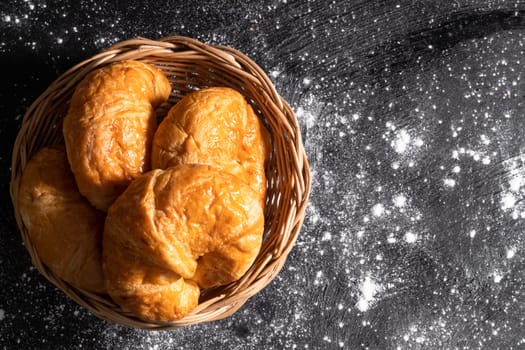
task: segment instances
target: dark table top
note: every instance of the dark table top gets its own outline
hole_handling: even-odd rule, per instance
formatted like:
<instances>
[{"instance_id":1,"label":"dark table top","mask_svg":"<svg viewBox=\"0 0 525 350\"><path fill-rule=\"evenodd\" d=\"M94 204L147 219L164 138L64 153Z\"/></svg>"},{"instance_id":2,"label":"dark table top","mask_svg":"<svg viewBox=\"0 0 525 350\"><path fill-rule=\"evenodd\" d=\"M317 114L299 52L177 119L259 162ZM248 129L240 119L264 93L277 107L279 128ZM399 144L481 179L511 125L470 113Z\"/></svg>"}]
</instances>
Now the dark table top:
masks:
<instances>
[{"instance_id":1,"label":"dark table top","mask_svg":"<svg viewBox=\"0 0 525 350\"><path fill-rule=\"evenodd\" d=\"M14 0L0 3L0 60L2 68L0 142L0 347L8 349L177 349L182 348L273 349L444 349L525 349L525 145L525 3L520 1L479 0L319 1L273 0L247 3L240 1L75 1ZM63 71L115 42L138 36L154 39L171 35L186 35L208 43L232 46L250 56L268 73L280 93L291 105L299 119L313 176L312 192L304 227L282 271L270 285L248 301L235 315L226 319L171 331L151 332L126 328L99 320L65 296L34 269L15 223L9 191L11 150L25 110Z\"/></svg>"}]
</instances>

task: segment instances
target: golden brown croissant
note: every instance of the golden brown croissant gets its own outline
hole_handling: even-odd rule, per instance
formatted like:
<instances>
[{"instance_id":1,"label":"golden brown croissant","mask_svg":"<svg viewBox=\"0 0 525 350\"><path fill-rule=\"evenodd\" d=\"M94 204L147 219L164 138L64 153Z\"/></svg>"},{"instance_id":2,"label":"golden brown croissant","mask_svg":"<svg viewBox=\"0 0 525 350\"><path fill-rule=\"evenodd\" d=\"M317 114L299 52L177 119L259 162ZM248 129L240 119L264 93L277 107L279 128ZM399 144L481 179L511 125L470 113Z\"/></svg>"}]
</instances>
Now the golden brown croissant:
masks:
<instances>
[{"instance_id":1,"label":"golden brown croissant","mask_svg":"<svg viewBox=\"0 0 525 350\"><path fill-rule=\"evenodd\" d=\"M156 126L155 108L169 97L171 87L166 77L154 66L136 61L123 61L100 68L87 75L78 85L72 97L68 112L63 124L63 130L69 161L81 193L97 208L105 211L115 199L135 177L149 169L151 143Z\"/></svg>"},{"instance_id":2,"label":"golden brown croissant","mask_svg":"<svg viewBox=\"0 0 525 350\"><path fill-rule=\"evenodd\" d=\"M61 146L53 146L42 149L33 156L24 169L22 176L19 191L19 207L21 216L31 241L41 261L54 273L59 277L78 288L94 292L105 292L104 281L101 266L101 241L105 215L91 206L79 192L67 160L65 148Z\"/></svg>"},{"instance_id":3,"label":"golden brown croissant","mask_svg":"<svg viewBox=\"0 0 525 350\"><path fill-rule=\"evenodd\" d=\"M142 317L148 319L163 319L168 315L178 318L185 314L179 309L173 311L173 302L166 300L168 293L182 293L183 309L192 304L188 299L195 296L195 286L207 288L228 283L239 279L249 268L258 254L262 240L264 220L259 194L237 177L218 168L204 165L182 165L164 170L153 170L135 179L109 209L105 225L103 243L103 263L108 291L115 301L136 312ZM169 310L164 308L167 302Z\"/></svg>"},{"instance_id":4,"label":"golden brown croissant","mask_svg":"<svg viewBox=\"0 0 525 350\"><path fill-rule=\"evenodd\" d=\"M194 281L186 280L173 271L151 264L147 258L136 255L116 243L111 236L107 235L104 240L104 269L109 294L115 302L125 309L147 320L169 321L181 318L189 313L197 306L200 294L200 289Z\"/></svg>"},{"instance_id":5,"label":"golden brown croissant","mask_svg":"<svg viewBox=\"0 0 525 350\"><path fill-rule=\"evenodd\" d=\"M214 165L241 178L255 190L261 194L261 200L264 204L266 193L265 163L268 157L269 147L267 131L258 118L250 105L240 93L232 88L222 87L211 87L192 92L179 101L169 112L160 124L154 136L152 150L152 168L159 168L163 169L180 164L189 164L196 163Z\"/></svg>"}]
</instances>

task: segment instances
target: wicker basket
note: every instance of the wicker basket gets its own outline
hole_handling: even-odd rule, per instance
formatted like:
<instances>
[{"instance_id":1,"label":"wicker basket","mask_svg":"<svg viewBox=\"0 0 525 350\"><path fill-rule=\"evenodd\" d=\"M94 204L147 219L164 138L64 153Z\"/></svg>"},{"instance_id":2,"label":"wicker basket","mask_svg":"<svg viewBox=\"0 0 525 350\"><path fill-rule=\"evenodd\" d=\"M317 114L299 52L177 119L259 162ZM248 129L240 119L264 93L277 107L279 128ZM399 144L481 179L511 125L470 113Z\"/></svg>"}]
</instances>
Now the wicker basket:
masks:
<instances>
[{"instance_id":1,"label":"wicker basket","mask_svg":"<svg viewBox=\"0 0 525 350\"><path fill-rule=\"evenodd\" d=\"M231 315L251 297L271 282L283 266L301 228L310 189L310 173L296 117L290 107L278 94L266 74L250 59L241 53L229 47L208 45L193 39L174 36L156 41L138 38L121 42L71 68L50 85L48 89L30 106L26 113L14 147L12 161L11 192L15 215L23 240L35 266L40 273L72 299L102 319L131 327L147 329L170 329L220 319ZM18 190L22 171L33 154L46 145L63 142L62 129L62 120L67 112L68 102L78 82L91 71L112 62L132 59L156 65L169 79L173 88L169 101L160 108L159 116L165 115L168 109L187 93L196 89L211 86L227 86L237 89L246 96L269 130L272 138L273 148L266 172L268 182L265 235L261 251L252 267L240 280L223 287L203 291L199 305L190 315L173 322L146 322L124 311L107 296L93 294L73 287L53 274L40 260L29 239L18 209Z\"/></svg>"}]
</instances>

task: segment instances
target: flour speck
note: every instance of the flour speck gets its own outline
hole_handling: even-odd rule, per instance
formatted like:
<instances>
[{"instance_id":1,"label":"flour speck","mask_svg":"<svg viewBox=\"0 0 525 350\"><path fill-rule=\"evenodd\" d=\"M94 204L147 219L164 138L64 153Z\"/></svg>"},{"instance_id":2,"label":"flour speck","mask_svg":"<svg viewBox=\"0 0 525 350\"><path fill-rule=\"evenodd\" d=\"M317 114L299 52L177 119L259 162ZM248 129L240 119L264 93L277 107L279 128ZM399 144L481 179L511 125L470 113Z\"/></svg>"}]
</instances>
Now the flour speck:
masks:
<instances>
[{"instance_id":1,"label":"flour speck","mask_svg":"<svg viewBox=\"0 0 525 350\"><path fill-rule=\"evenodd\" d=\"M397 132L397 134L395 139L391 144L391 145L397 153L403 153L408 149L411 138L410 135L406 129L402 129Z\"/></svg>"},{"instance_id":2,"label":"flour speck","mask_svg":"<svg viewBox=\"0 0 525 350\"><path fill-rule=\"evenodd\" d=\"M503 278L503 275L498 271L494 271L493 275L493 279L495 283L500 283Z\"/></svg>"},{"instance_id":3,"label":"flour speck","mask_svg":"<svg viewBox=\"0 0 525 350\"><path fill-rule=\"evenodd\" d=\"M360 297L356 305L359 311L364 312L368 310L375 299L375 295L379 292L382 287L373 280L370 276L366 276L364 280L361 283L359 288L360 292Z\"/></svg>"},{"instance_id":4,"label":"flour speck","mask_svg":"<svg viewBox=\"0 0 525 350\"><path fill-rule=\"evenodd\" d=\"M524 181L524 180L523 176L519 175L517 175L512 178L512 179L509 180L509 189L513 192L518 192L520 189Z\"/></svg>"},{"instance_id":5,"label":"flour speck","mask_svg":"<svg viewBox=\"0 0 525 350\"><path fill-rule=\"evenodd\" d=\"M376 204L371 208L371 212L373 216L378 217L380 217L385 212L385 208L383 204L379 203L377 204Z\"/></svg>"},{"instance_id":6,"label":"flour speck","mask_svg":"<svg viewBox=\"0 0 525 350\"><path fill-rule=\"evenodd\" d=\"M504 193L501 199L501 209L505 210L513 208L515 205L517 200L513 193Z\"/></svg>"},{"instance_id":7,"label":"flour speck","mask_svg":"<svg viewBox=\"0 0 525 350\"><path fill-rule=\"evenodd\" d=\"M393 199L393 202L396 207L400 208L405 206L406 204L407 199L406 198L403 194L398 194L400 195L396 195Z\"/></svg>"},{"instance_id":8,"label":"flour speck","mask_svg":"<svg viewBox=\"0 0 525 350\"><path fill-rule=\"evenodd\" d=\"M418 238L417 234L414 233L410 231L409 231L407 232L406 232L404 237L406 242L409 243L414 243L416 242Z\"/></svg>"},{"instance_id":9,"label":"flour speck","mask_svg":"<svg viewBox=\"0 0 525 350\"><path fill-rule=\"evenodd\" d=\"M444 185L447 187L455 187L456 183L457 182L453 179L449 178L445 178L443 181Z\"/></svg>"}]
</instances>

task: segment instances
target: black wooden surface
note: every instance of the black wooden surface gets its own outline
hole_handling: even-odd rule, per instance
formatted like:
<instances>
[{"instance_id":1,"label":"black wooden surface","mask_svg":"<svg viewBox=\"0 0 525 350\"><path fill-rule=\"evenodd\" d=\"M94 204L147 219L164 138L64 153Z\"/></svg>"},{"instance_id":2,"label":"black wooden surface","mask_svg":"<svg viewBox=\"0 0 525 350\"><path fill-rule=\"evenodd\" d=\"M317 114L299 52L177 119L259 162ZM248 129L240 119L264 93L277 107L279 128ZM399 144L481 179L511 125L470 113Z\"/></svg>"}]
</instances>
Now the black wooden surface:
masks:
<instances>
[{"instance_id":1,"label":"black wooden surface","mask_svg":"<svg viewBox=\"0 0 525 350\"><path fill-rule=\"evenodd\" d=\"M525 348L525 201L525 104L525 3L520 1L443 0L323 1L274 0L253 2L231 1L51 1L13 0L0 3L0 57L2 76L0 87L0 347L7 349L174 349L516 349ZM303 230L280 276L229 319L167 332L150 332L125 328L98 320L63 295L32 268L15 223L9 193L11 150L24 112L54 79L67 69L113 43L136 36L154 39L170 35L187 35L208 43L229 45L249 55L269 74L281 95L291 104L299 119L313 175L312 195Z\"/></svg>"}]
</instances>

